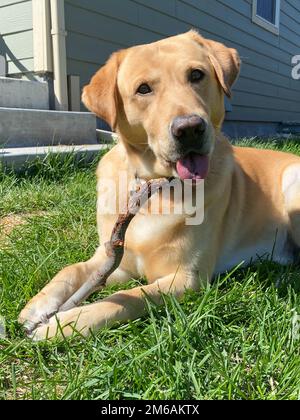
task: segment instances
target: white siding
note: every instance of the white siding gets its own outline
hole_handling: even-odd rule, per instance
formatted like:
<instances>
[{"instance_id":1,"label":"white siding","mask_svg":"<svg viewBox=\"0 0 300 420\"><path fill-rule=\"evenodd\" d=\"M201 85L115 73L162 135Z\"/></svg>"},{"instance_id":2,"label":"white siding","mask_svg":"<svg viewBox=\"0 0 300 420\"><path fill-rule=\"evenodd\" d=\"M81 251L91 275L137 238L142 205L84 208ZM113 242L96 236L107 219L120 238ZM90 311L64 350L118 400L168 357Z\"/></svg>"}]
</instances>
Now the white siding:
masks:
<instances>
[{"instance_id":1,"label":"white siding","mask_svg":"<svg viewBox=\"0 0 300 420\"><path fill-rule=\"evenodd\" d=\"M6 57L8 65L8 74L23 73L33 71L34 67L33 62L33 39L32 16L32 4L31 0L0 0L0 28L1 32L0 37L0 54Z\"/></svg>"}]
</instances>

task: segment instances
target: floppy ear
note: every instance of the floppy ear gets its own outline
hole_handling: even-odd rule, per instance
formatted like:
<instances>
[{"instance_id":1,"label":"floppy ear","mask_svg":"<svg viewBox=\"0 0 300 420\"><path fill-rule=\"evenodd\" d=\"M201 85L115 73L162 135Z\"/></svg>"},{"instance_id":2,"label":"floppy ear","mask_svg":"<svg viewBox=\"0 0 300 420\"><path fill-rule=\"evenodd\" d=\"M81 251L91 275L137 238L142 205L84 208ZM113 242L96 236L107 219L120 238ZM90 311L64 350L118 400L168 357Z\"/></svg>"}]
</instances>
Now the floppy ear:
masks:
<instances>
[{"instance_id":1,"label":"floppy ear","mask_svg":"<svg viewBox=\"0 0 300 420\"><path fill-rule=\"evenodd\" d=\"M221 43L212 40L208 40L204 38L199 34L195 31L191 31L192 38L202 45L208 49L209 53L209 57L212 64L214 68L219 81L225 93L229 97L231 97L231 89L233 85L237 79L240 72L241 62L239 55L236 49L232 49L227 47Z\"/></svg>"},{"instance_id":2,"label":"floppy ear","mask_svg":"<svg viewBox=\"0 0 300 420\"><path fill-rule=\"evenodd\" d=\"M112 55L104 67L101 68L93 77L88 85L83 88L82 101L87 108L108 123L112 129L115 129L117 121L118 95L117 88L117 77L119 68L124 56L124 49Z\"/></svg>"},{"instance_id":3,"label":"floppy ear","mask_svg":"<svg viewBox=\"0 0 300 420\"><path fill-rule=\"evenodd\" d=\"M238 77L240 72L241 62L238 52L234 49L228 48L222 44L211 40L206 41L209 49L213 52L209 56L214 68L220 83L226 95L230 98L231 96L231 89Z\"/></svg>"}]
</instances>

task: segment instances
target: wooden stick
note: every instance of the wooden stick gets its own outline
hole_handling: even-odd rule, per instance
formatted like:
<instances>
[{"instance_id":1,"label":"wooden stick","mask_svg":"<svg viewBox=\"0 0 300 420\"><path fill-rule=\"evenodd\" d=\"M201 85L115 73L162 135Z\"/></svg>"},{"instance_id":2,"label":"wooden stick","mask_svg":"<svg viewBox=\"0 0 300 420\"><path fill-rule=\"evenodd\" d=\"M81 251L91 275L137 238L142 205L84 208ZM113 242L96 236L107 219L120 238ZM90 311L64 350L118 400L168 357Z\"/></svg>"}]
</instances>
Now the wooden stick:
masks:
<instances>
[{"instance_id":1,"label":"wooden stick","mask_svg":"<svg viewBox=\"0 0 300 420\"><path fill-rule=\"evenodd\" d=\"M164 178L148 181L137 189L130 198L128 204L127 213L119 216L117 221L113 229L110 241L105 244L107 260L96 274L90 277L76 293L65 303L60 307L59 311L64 312L78 306L83 301L100 288L105 285L107 279L119 266L122 260L124 253L125 235L130 223L140 208L147 202L149 198L160 190L168 181Z\"/></svg>"}]
</instances>

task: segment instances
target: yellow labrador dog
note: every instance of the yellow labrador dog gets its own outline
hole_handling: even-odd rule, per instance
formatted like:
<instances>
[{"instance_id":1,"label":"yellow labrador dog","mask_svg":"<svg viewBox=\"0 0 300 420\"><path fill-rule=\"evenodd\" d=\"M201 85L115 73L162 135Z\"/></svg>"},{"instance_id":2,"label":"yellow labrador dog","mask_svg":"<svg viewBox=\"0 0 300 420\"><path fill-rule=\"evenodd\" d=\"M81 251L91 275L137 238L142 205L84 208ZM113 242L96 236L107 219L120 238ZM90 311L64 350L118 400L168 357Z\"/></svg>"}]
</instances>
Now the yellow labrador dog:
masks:
<instances>
[{"instance_id":1,"label":"yellow labrador dog","mask_svg":"<svg viewBox=\"0 0 300 420\"><path fill-rule=\"evenodd\" d=\"M230 96L232 86L239 75L240 61L237 51L205 38L193 31L148 45L138 46L115 53L84 89L83 101L88 108L109 123L119 135L119 143L100 162L97 173L99 184L99 202L106 199L100 179L108 178L117 182L121 171L134 183L136 179L147 180L163 177L194 181L205 180L204 222L194 226L187 225L185 214L156 215L140 213L134 218L127 232L124 257L118 270L108 278L107 284L127 282L131 278L147 277L148 285L116 293L96 303L61 312L59 308L97 271L106 257L104 243L108 241L117 215L98 213L98 223L101 245L90 260L63 269L22 311L19 319L34 339L39 340L55 336L59 322L65 336L71 335L75 329L85 335L115 321L127 321L142 316L146 310L145 295L158 304L162 301L162 294L170 293L179 298L189 289L198 290L216 274L223 272L242 262L246 264L263 256L272 254L273 259L284 264L292 262L300 243L300 158L289 154L233 147L221 133L224 116L224 94Z\"/></svg>"}]
</instances>

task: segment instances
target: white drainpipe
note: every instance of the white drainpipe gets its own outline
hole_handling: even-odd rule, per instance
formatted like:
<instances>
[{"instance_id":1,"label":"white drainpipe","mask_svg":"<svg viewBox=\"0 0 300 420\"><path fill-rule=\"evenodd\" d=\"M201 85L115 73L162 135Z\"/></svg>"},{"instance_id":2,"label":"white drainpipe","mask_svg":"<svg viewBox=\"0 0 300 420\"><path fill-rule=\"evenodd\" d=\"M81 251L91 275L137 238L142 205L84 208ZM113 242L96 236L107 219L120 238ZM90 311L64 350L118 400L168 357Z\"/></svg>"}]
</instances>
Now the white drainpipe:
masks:
<instances>
[{"instance_id":1,"label":"white drainpipe","mask_svg":"<svg viewBox=\"0 0 300 420\"><path fill-rule=\"evenodd\" d=\"M52 49L51 26L50 0L32 0L33 20L33 36L34 58L34 71L37 73L53 73L53 56Z\"/></svg>"},{"instance_id":2,"label":"white drainpipe","mask_svg":"<svg viewBox=\"0 0 300 420\"><path fill-rule=\"evenodd\" d=\"M51 31L52 39L53 61L54 84L55 104L55 110L68 111L68 96L67 73L66 44L66 34L65 23L64 0L50 0L51 16Z\"/></svg>"}]
</instances>

